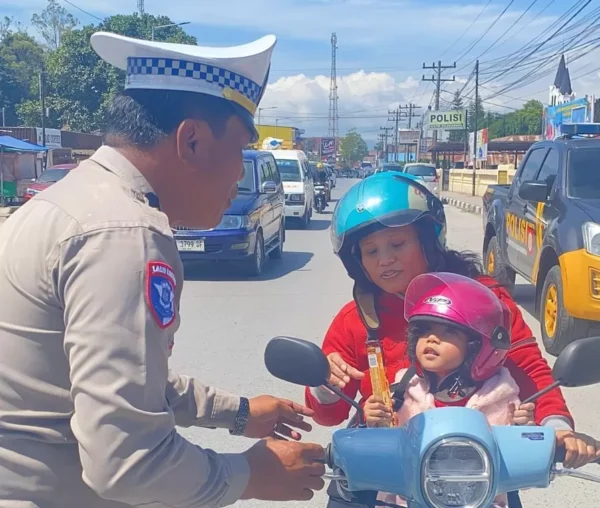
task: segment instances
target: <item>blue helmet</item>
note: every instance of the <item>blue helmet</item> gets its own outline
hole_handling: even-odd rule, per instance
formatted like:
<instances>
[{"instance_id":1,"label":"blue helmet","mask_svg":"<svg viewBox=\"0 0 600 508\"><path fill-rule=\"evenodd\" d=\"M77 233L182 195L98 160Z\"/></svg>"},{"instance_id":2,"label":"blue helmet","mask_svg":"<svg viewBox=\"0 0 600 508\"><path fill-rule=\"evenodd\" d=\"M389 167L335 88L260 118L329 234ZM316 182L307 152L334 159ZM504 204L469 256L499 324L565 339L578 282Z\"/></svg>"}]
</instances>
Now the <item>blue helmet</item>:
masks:
<instances>
[{"instance_id":1,"label":"blue helmet","mask_svg":"<svg viewBox=\"0 0 600 508\"><path fill-rule=\"evenodd\" d=\"M352 187L338 202L332 217L330 232L334 251L342 260L350 276L355 280L364 279L364 273L355 247L360 239L375 231L387 227L400 227L415 223L429 266L434 268L432 260L436 253L445 250L446 220L442 202L423 185L422 180L418 177L399 172L382 172L369 177Z\"/></svg>"}]
</instances>

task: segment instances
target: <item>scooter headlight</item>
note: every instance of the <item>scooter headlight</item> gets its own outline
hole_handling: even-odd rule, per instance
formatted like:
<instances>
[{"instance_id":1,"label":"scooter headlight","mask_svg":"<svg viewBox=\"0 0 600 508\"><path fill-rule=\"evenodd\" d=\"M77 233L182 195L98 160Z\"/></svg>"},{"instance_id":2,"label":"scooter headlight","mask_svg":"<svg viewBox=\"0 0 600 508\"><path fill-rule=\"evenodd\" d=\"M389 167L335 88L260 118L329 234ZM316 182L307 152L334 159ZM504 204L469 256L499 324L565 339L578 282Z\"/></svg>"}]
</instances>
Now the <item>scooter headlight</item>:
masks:
<instances>
[{"instance_id":1,"label":"scooter headlight","mask_svg":"<svg viewBox=\"0 0 600 508\"><path fill-rule=\"evenodd\" d=\"M429 506L436 508L462 507L475 508L488 507L494 496L492 491L492 462L486 449L476 442L465 438L453 438L439 441L430 447L424 457L422 465L422 481L423 493Z\"/></svg>"}]
</instances>

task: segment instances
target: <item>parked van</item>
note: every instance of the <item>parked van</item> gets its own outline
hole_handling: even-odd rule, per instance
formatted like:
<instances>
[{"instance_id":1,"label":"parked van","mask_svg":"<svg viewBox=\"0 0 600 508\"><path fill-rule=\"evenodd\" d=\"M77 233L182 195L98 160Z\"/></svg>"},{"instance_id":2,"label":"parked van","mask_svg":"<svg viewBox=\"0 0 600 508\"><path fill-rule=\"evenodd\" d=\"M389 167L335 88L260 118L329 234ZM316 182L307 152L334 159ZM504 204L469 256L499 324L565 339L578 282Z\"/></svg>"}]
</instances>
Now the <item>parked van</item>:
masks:
<instances>
[{"instance_id":1,"label":"parked van","mask_svg":"<svg viewBox=\"0 0 600 508\"><path fill-rule=\"evenodd\" d=\"M282 179L285 195L285 216L289 219L296 219L300 220L303 226L307 227L312 217L312 213L314 197L314 182L308 159L304 152L299 150L273 150L272 153L276 161Z\"/></svg>"}]
</instances>

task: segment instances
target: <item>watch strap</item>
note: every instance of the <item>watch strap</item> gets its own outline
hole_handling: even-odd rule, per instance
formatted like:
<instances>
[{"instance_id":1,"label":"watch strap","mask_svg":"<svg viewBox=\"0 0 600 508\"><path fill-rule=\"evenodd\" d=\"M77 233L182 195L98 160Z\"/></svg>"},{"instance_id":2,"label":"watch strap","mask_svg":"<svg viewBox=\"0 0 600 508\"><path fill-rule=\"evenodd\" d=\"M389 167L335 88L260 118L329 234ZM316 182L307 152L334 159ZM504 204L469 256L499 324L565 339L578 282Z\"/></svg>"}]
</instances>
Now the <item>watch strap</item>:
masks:
<instances>
[{"instance_id":1,"label":"watch strap","mask_svg":"<svg viewBox=\"0 0 600 508\"><path fill-rule=\"evenodd\" d=\"M240 397L240 405L234 421L234 428L230 432L231 435L242 436L245 432L249 417L249 399L245 397Z\"/></svg>"}]
</instances>

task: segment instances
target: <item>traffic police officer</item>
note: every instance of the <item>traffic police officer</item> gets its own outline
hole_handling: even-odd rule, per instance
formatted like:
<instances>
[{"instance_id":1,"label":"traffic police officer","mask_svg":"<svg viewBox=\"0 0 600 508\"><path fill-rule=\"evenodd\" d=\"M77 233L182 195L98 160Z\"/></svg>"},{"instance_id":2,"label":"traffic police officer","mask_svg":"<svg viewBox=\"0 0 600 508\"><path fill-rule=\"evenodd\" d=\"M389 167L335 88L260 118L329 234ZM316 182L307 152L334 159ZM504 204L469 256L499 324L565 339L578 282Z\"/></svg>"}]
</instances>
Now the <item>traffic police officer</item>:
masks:
<instances>
[{"instance_id":1,"label":"traffic police officer","mask_svg":"<svg viewBox=\"0 0 600 508\"><path fill-rule=\"evenodd\" d=\"M247 45L228 48L210 48L136 40L108 33L95 33L90 43L101 58L127 73L125 91L116 97L107 112L105 145L62 180L23 205L0 229L0 508L112 508L128 506L193 508L227 506L240 499L306 500L323 487L323 450L319 445L298 443L299 435L293 428L311 430L301 417L312 413L302 406L266 395L250 399L235 396L168 371L168 360L180 319L178 313L184 274L170 228L177 224L206 229L217 226L243 175L242 149L257 137L252 118L265 89L275 37L269 36ZM231 433L256 438L283 436L293 440L267 438L240 454L220 454L193 445L176 432L175 425L230 429Z\"/></svg>"}]
</instances>

